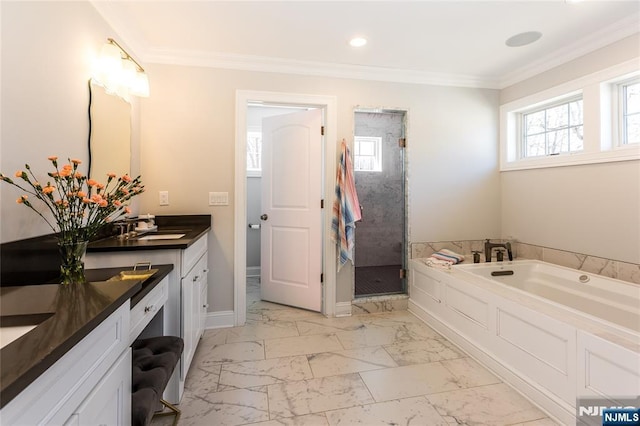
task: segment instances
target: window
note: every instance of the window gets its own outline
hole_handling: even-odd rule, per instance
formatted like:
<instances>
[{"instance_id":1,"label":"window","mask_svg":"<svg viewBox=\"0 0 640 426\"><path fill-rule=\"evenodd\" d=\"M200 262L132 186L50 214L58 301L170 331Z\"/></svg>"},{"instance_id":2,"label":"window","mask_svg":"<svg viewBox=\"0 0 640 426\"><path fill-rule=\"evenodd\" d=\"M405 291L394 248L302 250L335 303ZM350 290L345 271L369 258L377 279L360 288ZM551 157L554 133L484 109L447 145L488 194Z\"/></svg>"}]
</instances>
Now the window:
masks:
<instances>
[{"instance_id":1,"label":"window","mask_svg":"<svg viewBox=\"0 0 640 426\"><path fill-rule=\"evenodd\" d=\"M547 105L532 111L523 112L521 117L522 139L522 158L538 157L573 152L578 152L584 150L583 135L583 102L581 97L558 104Z\"/></svg>"},{"instance_id":2,"label":"window","mask_svg":"<svg viewBox=\"0 0 640 426\"><path fill-rule=\"evenodd\" d=\"M247 131L247 171L257 173L261 172L261 165L262 143L262 135L260 131Z\"/></svg>"},{"instance_id":3,"label":"window","mask_svg":"<svg viewBox=\"0 0 640 426\"><path fill-rule=\"evenodd\" d=\"M373 171L378 172L382 171L381 147L382 141L382 137L374 137L356 136L354 140L354 171Z\"/></svg>"},{"instance_id":4,"label":"window","mask_svg":"<svg viewBox=\"0 0 640 426\"><path fill-rule=\"evenodd\" d=\"M623 145L640 143L640 79L636 79L619 84L619 99L621 100L620 129L621 138L619 142Z\"/></svg>"},{"instance_id":5,"label":"window","mask_svg":"<svg viewBox=\"0 0 640 426\"><path fill-rule=\"evenodd\" d=\"M500 106L500 171L506 171L636 160L640 160L640 72L634 59L507 102Z\"/></svg>"}]
</instances>

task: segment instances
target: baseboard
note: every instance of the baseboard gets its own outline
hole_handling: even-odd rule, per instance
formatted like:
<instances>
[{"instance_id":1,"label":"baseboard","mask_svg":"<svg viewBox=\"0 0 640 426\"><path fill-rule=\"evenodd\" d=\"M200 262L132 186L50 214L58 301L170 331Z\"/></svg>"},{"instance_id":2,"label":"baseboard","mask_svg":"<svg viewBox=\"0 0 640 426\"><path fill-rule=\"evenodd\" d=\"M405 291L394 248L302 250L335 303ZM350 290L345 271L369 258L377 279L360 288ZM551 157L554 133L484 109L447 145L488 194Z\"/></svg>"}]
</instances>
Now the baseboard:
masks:
<instances>
[{"instance_id":1,"label":"baseboard","mask_svg":"<svg viewBox=\"0 0 640 426\"><path fill-rule=\"evenodd\" d=\"M351 316L352 314L352 303L350 302L337 302L335 305L335 315L336 317L340 317Z\"/></svg>"},{"instance_id":2,"label":"baseboard","mask_svg":"<svg viewBox=\"0 0 640 426\"><path fill-rule=\"evenodd\" d=\"M232 327L235 325L235 315L234 311L220 311L216 312L208 312L206 317L205 324L205 328L210 329Z\"/></svg>"},{"instance_id":3,"label":"baseboard","mask_svg":"<svg viewBox=\"0 0 640 426\"><path fill-rule=\"evenodd\" d=\"M259 277L261 274L261 267L259 266L247 266L246 269L246 276L249 277Z\"/></svg>"}]
</instances>

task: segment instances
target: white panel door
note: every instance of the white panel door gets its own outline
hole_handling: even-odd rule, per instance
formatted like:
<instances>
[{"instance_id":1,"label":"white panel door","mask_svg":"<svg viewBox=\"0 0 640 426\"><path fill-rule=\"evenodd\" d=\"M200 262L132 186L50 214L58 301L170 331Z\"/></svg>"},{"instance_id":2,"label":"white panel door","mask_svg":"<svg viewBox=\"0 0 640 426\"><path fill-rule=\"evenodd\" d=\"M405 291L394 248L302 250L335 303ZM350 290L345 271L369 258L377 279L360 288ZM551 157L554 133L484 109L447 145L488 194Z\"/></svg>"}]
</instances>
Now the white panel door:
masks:
<instances>
[{"instance_id":1,"label":"white panel door","mask_svg":"<svg viewBox=\"0 0 640 426\"><path fill-rule=\"evenodd\" d=\"M263 146L262 169L261 277L261 299L320 312L322 301L321 275L322 269L321 209L322 187L322 138L321 134L322 110L318 109L303 112L263 118L262 135Z\"/></svg>"}]
</instances>

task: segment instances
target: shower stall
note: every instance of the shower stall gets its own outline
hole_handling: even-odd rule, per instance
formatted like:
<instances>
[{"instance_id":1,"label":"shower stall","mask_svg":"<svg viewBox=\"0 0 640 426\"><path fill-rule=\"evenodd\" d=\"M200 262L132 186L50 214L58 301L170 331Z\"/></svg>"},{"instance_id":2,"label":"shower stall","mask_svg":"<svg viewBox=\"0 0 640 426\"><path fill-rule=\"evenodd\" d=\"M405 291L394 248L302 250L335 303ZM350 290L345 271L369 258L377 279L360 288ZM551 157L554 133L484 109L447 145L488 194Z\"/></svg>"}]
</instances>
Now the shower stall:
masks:
<instances>
[{"instance_id":1,"label":"shower stall","mask_svg":"<svg viewBox=\"0 0 640 426\"><path fill-rule=\"evenodd\" d=\"M363 219L356 224L354 257L355 263L355 297L385 294L406 293L406 282L405 277L407 250L405 175L405 151L404 146L406 112L393 110L355 110L355 131L353 156L355 183Z\"/></svg>"}]
</instances>

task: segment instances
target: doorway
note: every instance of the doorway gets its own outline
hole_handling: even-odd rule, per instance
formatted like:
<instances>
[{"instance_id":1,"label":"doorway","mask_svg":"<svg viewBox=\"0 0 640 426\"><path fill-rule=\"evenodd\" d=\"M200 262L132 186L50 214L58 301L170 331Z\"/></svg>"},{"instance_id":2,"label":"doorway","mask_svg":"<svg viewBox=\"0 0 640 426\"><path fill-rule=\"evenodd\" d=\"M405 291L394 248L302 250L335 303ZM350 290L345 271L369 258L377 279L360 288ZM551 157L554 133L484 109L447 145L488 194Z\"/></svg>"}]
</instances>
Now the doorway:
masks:
<instances>
[{"instance_id":1,"label":"doorway","mask_svg":"<svg viewBox=\"0 0 640 426\"><path fill-rule=\"evenodd\" d=\"M235 209L234 240L234 325L243 325L246 320L247 294L247 266L257 266L248 263L247 252L249 233L255 230L246 226L256 221L249 221L247 207L249 203L247 176L247 138L249 115L249 105L263 105L292 108L314 108L322 110L325 128L325 140L327 141L322 148L323 166L323 174L321 194L323 199L330 199L333 195L333 181L336 164L336 145L328 141L336 141L336 97L330 96L291 94L273 92L247 91L239 90L236 94L236 140L235 163L235 194L234 205ZM321 293L322 313L328 316L334 316L336 307L336 266L334 262L323 261L320 275L324 278ZM321 219L321 249L322 259L335 259L336 254L335 245L331 243L331 214L325 210Z\"/></svg>"},{"instance_id":2,"label":"doorway","mask_svg":"<svg viewBox=\"0 0 640 426\"><path fill-rule=\"evenodd\" d=\"M260 195L247 192L247 200L252 202L259 198L261 207L257 217L247 214L249 220L248 237L259 230L260 248L260 288L261 300L316 311L321 311L322 245L321 233L322 223L322 182L323 110L313 107L296 107L273 105L249 105L249 115L257 118L256 123L248 123L247 154L247 170L260 172L259 185L247 185L248 189L260 188ZM248 239L247 260L252 248ZM257 179L251 175L248 180Z\"/></svg>"},{"instance_id":3,"label":"doorway","mask_svg":"<svg viewBox=\"0 0 640 426\"><path fill-rule=\"evenodd\" d=\"M379 295L406 293L407 225L406 215L405 168L405 143L406 111L390 110L364 110L356 109L354 119L354 170L355 184L361 206L362 220L356 224L354 257L355 261L355 273L354 294L355 298Z\"/></svg>"}]
</instances>

